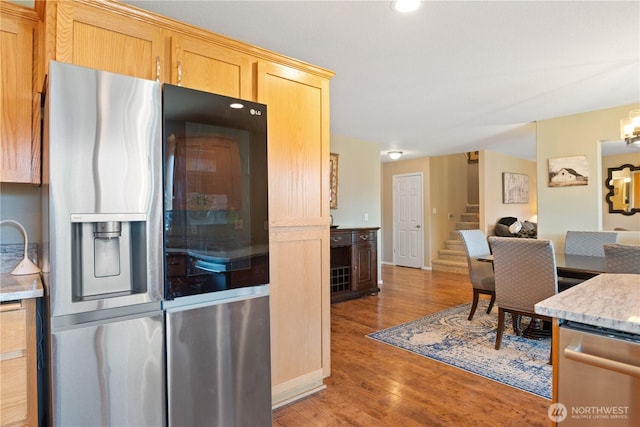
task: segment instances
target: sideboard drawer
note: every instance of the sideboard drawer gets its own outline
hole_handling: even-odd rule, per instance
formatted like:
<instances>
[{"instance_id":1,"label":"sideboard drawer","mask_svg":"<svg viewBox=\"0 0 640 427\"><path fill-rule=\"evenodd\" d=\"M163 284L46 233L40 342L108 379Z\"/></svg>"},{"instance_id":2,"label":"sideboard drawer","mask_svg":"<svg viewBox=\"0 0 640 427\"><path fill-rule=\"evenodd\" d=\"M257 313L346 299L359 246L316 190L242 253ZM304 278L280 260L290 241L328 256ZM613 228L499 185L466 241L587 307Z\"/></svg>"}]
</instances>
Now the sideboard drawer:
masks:
<instances>
[{"instance_id":1,"label":"sideboard drawer","mask_svg":"<svg viewBox=\"0 0 640 427\"><path fill-rule=\"evenodd\" d=\"M352 234L352 243L354 244L358 244L370 242L375 242L376 240L376 231L364 230L366 231L354 231Z\"/></svg>"},{"instance_id":2,"label":"sideboard drawer","mask_svg":"<svg viewBox=\"0 0 640 427\"><path fill-rule=\"evenodd\" d=\"M350 245L352 241L351 233L349 230L344 232L331 232L330 237L330 247L336 247Z\"/></svg>"}]
</instances>

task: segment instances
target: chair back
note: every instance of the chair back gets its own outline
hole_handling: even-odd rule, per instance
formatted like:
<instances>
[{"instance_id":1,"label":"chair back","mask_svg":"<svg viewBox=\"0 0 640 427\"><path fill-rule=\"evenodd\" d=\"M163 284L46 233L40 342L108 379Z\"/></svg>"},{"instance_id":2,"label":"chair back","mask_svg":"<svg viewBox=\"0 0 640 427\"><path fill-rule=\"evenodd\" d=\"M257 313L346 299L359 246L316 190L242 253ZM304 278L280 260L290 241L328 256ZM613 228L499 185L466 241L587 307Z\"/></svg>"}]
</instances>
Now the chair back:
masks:
<instances>
[{"instance_id":1,"label":"chair back","mask_svg":"<svg viewBox=\"0 0 640 427\"><path fill-rule=\"evenodd\" d=\"M565 254L604 257L604 252L603 245L606 243L616 243L618 238L618 233L614 232L590 231L567 231L565 241Z\"/></svg>"},{"instance_id":2,"label":"chair back","mask_svg":"<svg viewBox=\"0 0 640 427\"><path fill-rule=\"evenodd\" d=\"M604 244L605 264L605 271L608 273L621 273L640 274L640 246L635 245L615 244Z\"/></svg>"},{"instance_id":3,"label":"chair back","mask_svg":"<svg viewBox=\"0 0 640 427\"><path fill-rule=\"evenodd\" d=\"M464 243L466 254L469 273L469 280L474 288L488 290L494 290L494 276L492 264L488 262L477 261L478 257L489 255L491 252L486 238L483 232L477 228L472 230L459 230L458 232Z\"/></svg>"},{"instance_id":4,"label":"chair back","mask_svg":"<svg viewBox=\"0 0 640 427\"><path fill-rule=\"evenodd\" d=\"M534 313L534 305L539 302L557 293L557 276L555 254L553 244L550 240L527 239L491 236L489 242L493 254L494 262L496 303L500 308L525 312Z\"/></svg>"}]
</instances>

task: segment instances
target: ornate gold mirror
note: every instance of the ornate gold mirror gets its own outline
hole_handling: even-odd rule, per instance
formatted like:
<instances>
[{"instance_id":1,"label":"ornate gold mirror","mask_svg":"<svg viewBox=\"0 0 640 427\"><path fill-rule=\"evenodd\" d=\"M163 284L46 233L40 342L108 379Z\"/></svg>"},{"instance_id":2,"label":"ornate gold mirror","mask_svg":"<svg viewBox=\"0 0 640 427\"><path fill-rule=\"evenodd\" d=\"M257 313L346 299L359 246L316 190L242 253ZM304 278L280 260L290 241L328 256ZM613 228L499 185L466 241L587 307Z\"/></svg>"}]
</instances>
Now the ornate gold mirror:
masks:
<instances>
[{"instance_id":1,"label":"ornate gold mirror","mask_svg":"<svg viewBox=\"0 0 640 427\"><path fill-rule=\"evenodd\" d=\"M634 166L630 164L624 164L619 167L613 168L608 168L608 174L605 184L609 191L606 196L606 200L609 206L609 213L620 213L624 215L632 215L640 211L640 166Z\"/></svg>"}]
</instances>

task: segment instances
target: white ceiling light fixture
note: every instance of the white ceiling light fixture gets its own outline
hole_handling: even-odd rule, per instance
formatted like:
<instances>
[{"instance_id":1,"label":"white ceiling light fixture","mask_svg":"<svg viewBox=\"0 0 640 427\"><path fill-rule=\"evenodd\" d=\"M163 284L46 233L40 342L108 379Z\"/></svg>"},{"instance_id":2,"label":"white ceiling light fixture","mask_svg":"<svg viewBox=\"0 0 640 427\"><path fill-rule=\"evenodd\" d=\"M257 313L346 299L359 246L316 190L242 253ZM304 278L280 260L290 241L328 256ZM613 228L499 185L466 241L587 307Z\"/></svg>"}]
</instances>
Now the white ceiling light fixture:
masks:
<instances>
[{"instance_id":1,"label":"white ceiling light fixture","mask_svg":"<svg viewBox=\"0 0 640 427\"><path fill-rule=\"evenodd\" d=\"M621 133L621 137L626 141L627 145L631 145L636 147L640 147L640 110L634 110L629 113L629 117L620 121Z\"/></svg>"},{"instance_id":2,"label":"white ceiling light fixture","mask_svg":"<svg viewBox=\"0 0 640 427\"><path fill-rule=\"evenodd\" d=\"M389 157L393 160L397 160L402 156L403 152L399 151L391 151L387 153Z\"/></svg>"},{"instance_id":3,"label":"white ceiling light fixture","mask_svg":"<svg viewBox=\"0 0 640 427\"><path fill-rule=\"evenodd\" d=\"M392 1L391 5L392 9L398 12L405 13L412 12L416 10L420 7L421 1L419 0L395 0L397 1Z\"/></svg>"}]
</instances>

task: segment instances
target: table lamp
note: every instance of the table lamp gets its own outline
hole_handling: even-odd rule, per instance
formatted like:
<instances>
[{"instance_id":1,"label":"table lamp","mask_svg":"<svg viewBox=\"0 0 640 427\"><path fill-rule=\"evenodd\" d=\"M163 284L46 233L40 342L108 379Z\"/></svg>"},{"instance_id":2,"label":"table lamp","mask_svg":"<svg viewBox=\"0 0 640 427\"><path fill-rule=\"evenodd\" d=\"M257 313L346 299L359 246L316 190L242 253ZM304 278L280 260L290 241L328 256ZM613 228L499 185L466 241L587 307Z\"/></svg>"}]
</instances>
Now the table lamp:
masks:
<instances>
[{"instance_id":1,"label":"table lamp","mask_svg":"<svg viewBox=\"0 0 640 427\"><path fill-rule=\"evenodd\" d=\"M13 224L20 228L24 238L24 255L22 261L11 271L10 275L24 275L35 274L41 272L41 269L34 264L27 256L28 244L28 239L26 231L22 225L18 222L13 220L1 220L0 224L9 223Z\"/></svg>"}]
</instances>

